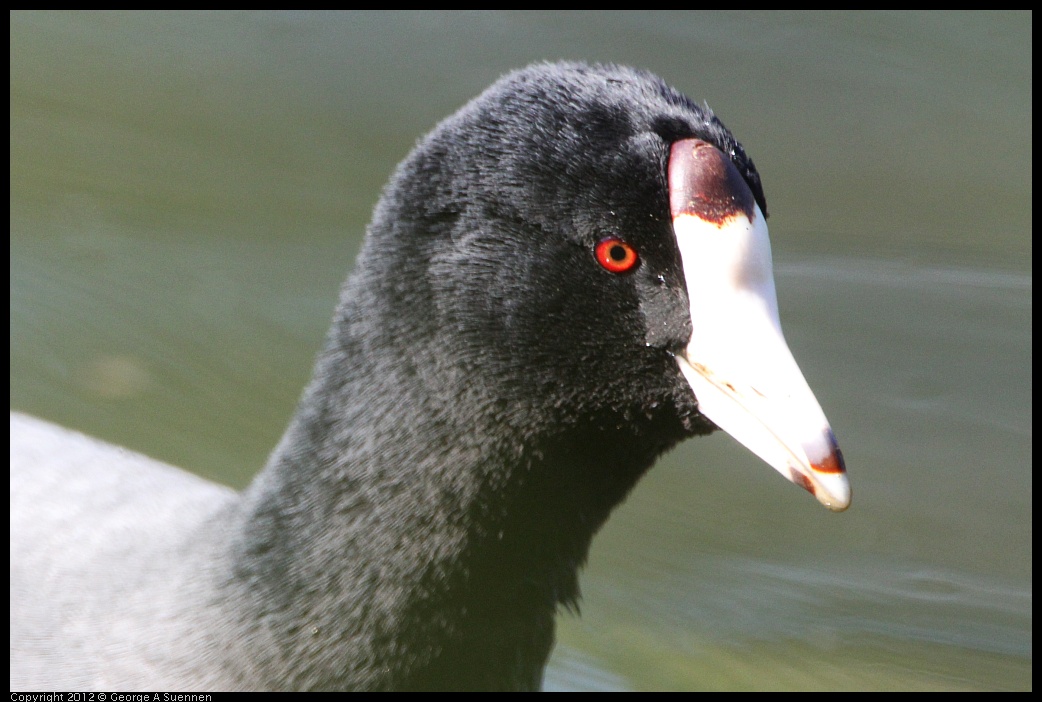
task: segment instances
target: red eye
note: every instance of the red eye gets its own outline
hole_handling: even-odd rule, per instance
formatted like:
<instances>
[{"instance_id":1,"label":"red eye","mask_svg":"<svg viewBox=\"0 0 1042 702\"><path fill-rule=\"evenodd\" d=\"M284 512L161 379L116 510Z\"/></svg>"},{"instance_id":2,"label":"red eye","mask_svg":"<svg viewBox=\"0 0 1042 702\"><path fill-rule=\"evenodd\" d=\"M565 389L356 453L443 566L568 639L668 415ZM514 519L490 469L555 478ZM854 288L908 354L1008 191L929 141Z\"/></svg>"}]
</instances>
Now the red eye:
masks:
<instances>
[{"instance_id":1,"label":"red eye","mask_svg":"<svg viewBox=\"0 0 1042 702\"><path fill-rule=\"evenodd\" d=\"M595 256L600 265L610 272L619 274L631 271L638 264L638 255L635 248L621 239L610 237L602 240L595 246Z\"/></svg>"}]
</instances>

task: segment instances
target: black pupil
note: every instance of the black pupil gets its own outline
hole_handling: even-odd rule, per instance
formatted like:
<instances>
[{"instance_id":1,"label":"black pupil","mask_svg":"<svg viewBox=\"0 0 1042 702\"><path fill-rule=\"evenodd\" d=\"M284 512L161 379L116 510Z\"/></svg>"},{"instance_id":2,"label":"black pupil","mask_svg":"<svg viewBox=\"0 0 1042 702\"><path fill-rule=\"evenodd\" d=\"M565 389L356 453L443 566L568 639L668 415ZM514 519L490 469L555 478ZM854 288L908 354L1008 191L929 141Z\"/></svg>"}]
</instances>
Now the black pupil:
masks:
<instances>
[{"instance_id":1,"label":"black pupil","mask_svg":"<svg viewBox=\"0 0 1042 702\"><path fill-rule=\"evenodd\" d=\"M613 260L618 261L623 261L626 257L626 251L624 247L620 245L614 245L610 250L610 255Z\"/></svg>"}]
</instances>

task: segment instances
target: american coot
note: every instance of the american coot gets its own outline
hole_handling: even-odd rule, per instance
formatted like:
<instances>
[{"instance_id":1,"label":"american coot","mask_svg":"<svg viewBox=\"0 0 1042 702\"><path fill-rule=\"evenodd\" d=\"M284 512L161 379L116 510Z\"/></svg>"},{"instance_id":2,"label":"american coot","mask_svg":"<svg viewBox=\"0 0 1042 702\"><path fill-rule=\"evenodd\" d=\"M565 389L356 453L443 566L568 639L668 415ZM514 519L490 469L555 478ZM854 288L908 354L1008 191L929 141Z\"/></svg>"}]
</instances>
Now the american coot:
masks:
<instances>
[{"instance_id":1,"label":"american coot","mask_svg":"<svg viewBox=\"0 0 1042 702\"><path fill-rule=\"evenodd\" d=\"M742 147L715 116L648 73L619 66L538 64L506 76L434 129L398 167L378 204L357 265L345 284L326 343L292 422L259 476L240 494L133 453L24 415L11 418L11 684L13 689L538 689L553 639L555 610L578 600L577 575L593 535L659 454L686 437L723 428L832 510L846 509L851 494L833 434L783 340L778 320L760 178Z\"/></svg>"}]
</instances>

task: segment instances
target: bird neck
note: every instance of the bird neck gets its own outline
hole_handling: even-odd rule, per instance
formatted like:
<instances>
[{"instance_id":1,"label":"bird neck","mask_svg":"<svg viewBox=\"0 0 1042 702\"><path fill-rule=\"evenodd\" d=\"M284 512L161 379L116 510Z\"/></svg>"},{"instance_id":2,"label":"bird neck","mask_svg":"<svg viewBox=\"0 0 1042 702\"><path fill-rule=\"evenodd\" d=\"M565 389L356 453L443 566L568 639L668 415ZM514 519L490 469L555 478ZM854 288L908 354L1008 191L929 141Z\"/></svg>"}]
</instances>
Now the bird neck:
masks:
<instances>
[{"instance_id":1,"label":"bird neck","mask_svg":"<svg viewBox=\"0 0 1042 702\"><path fill-rule=\"evenodd\" d=\"M258 669L286 675L271 684L292 687L536 689L553 642L553 617L558 606L573 607L579 595L577 575L594 533L664 447L648 452L648 442L626 440L636 429L607 414L601 422L579 424L501 403L470 378L453 378L453 369L437 368L437 380L424 380L411 358L361 349L343 329L332 335L294 420L265 470L243 496L243 522L233 546L236 571L229 580L246 591L237 595L252 603L242 621L246 641L258 642Z\"/></svg>"}]
</instances>

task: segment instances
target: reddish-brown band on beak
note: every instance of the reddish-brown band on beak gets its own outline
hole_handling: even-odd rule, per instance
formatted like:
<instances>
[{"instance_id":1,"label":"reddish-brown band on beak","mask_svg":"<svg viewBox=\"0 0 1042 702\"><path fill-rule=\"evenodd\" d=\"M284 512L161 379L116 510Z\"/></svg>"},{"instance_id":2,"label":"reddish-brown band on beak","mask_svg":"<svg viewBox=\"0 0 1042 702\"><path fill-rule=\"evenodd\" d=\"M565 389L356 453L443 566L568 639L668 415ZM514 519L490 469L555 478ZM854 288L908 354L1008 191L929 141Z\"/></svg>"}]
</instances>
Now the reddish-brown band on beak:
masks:
<instances>
[{"instance_id":1,"label":"reddish-brown band on beak","mask_svg":"<svg viewBox=\"0 0 1042 702\"><path fill-rule=\"evenodd\" d=\"M843 459L829 424L785 342L778 315L769 240L764 217L750 189L728 156L707 141L691 138L673 143L668 168L670 202L674 231L681 256L690 304L692 335L685 351L676 358L698 401L700 412L793 482L809 491L827 508L840 512L850 505L851 493Z\"/></svg>"}]
</instances>

